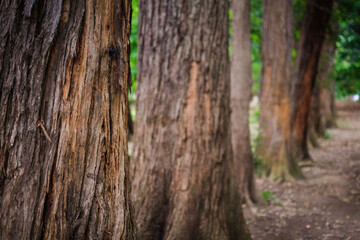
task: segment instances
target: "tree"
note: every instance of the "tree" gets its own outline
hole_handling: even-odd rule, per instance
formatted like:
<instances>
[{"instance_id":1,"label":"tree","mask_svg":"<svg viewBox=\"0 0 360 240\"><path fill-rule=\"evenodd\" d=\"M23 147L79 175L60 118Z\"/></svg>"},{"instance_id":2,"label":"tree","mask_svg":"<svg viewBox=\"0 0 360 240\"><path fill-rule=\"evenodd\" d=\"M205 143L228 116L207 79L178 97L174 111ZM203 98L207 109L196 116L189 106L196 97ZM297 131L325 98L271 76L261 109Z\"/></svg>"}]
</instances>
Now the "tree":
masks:
<instances>
[{"instance_id":1,"label":"tree","mask_svg":"<svg viewBox=\"0 0 360 240\"><path fill-rule=\"evenodd\" d=\"M334 109L335 90L333 74L334 68L334 60L336 47L337 29L337 23L335 18L331 22L331 27L327 33L321 51L316 79L314 88L312 92L311 107L309 118L309 137L312 143L317 146L316 136L324 136L327 128L332 127L336 125L335 121L335 107Z\"/></svg>"},{"instance_id":2,"label":"tree","mask_svg":"<svg viewBox=\"0 0 360 240\"><path fill-rule=\"evenodd\" d=\"M231 111L232 141L234 156L234 165L232 169L234 170L234 176L239 178L239 187L243 200L249 202L256 202L256 197L253 159L250 142L249 119L249 105L251 98L252 80L251 75L252 71L251 64L251 52L250 29L250 0L240 1L242 0L232 0L233 22L233 38L232 40L233 52L231 74Z\"/></svg>"},{"instance_id":3,"label":"tree","mask_svg":"<svg viewBox=\"0 0 360 240\"><path fill-rule=\"evenodd\" d=\"M66 1L2 1L0 9L0 42L0 88L0 230L2 239L134 239L134 230L130 198L130 188L128 172L127 141L127 97L129 73L129 29L131 10L131 2L126 0L116 1Z\"/></svg>"},{"instance_id":4,"label":"tree","mask_svg":"<svg viewBox=\"0 0 360 240\"><path fill-rule=\"evenodd\" d=\"M250 239L242 216L241 201L235 183L231 177L230 170L233 164L230 129L230 75L228 49L228 13L229 1L201 0L171 1L143 0L139 2L139 21L137 101L137 114L135 122L134 149L132 164L133 192L138 230L138 239Z\"/></svg>"},{"instance_id":5,"label":"tree","mask_svg":"<svg viewBox=\"0 0 360 240\"><path fill-rule=\"evenodd\" d=\"M262 53L262 75L260 105L261 103L260 118L259 144L257 148L257 155L265 165L267 173L272 179L286 179L300 174L296 163L291 157L288 146L290 135L290 78L293 41L292 22L292 0L286 0L276 1L270 0L263 0L263 7Z\"/></svg>"},{"instance_id":6,"label":"tree","mask_svg":"<svg viewBox=\"0 0 360 240\"><path fill-rule=\"evenodd\" d=\"M294 79L291 92L291 131L291 151L296 161L301 160L311 159L308 151L307 144L308 120L312 92L316 77L321 49L325 36L326 31L331 14L333 1L331 0L312 0L307 2L306 10L302 26L300 35L298 55L297 54L294 72Z\"/></svg>"}]
</instances>

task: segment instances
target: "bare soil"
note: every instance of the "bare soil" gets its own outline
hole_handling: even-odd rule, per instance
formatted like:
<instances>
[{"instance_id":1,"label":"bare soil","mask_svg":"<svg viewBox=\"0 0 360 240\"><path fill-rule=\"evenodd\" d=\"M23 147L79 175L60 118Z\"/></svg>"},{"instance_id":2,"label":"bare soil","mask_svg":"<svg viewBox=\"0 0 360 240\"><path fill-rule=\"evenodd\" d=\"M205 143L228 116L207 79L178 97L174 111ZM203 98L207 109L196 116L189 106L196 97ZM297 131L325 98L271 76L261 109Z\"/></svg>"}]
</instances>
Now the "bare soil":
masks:
<instances>
[{"instance_id":1,"label":"bare soil","mask_svg":"<svg viewBox=\"0 0 360 240\"><path fill-rule=\"evenodd\" d=\"M301 166L306 179L287 182L275 182L262 178L257 179L257 187L260 192L259 195L266 195L266 199L262 198L262 203L251 206L243 206L248 225L254 239L275 240L300 240L304 239L335 240L360 240L360 104L339 102L337 106L338 112L338 128L328 129L328 139L319 139L320 147L312 149L310 153L315 162Z\"/></svg>"}]
</instances>

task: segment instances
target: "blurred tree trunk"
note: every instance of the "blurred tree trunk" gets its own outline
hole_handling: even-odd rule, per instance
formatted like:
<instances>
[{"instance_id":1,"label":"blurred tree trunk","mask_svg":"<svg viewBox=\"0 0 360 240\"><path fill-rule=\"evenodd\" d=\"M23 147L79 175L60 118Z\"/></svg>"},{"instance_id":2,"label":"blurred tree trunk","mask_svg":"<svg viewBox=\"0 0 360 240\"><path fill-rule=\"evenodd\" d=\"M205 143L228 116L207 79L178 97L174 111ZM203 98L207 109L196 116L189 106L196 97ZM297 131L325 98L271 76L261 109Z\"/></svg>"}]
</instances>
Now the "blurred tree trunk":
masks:
<instances>
[{"instance_id":1,"label":"blurred tree trunk","mask_svg":"<svg viewBox=\"0 0 360 240\"><path fill-rule=\"evenodd\" d=\"M325 110L325 116L327 116L325 119L326 127L328 128L337 127L337 118L336 101L335 81L335 78L333 77L331 78L330 89L331 91L327 93L330 95L330 100L329 105L328 105L324 108Z\"/></svg>"},{"instance_id":2,"label":"blurred tree trunk","mask_svg":"<svg viewBox=\"0 0 360 240\"><path fill-rule=\"evenodd\" d=\"M317 138L323 136L325 132L325 128L324 130L322 123L321 125L321 104L322 106L321 97L321 87L317 85L320 83L316 80L314 88L312 92L311 101L311 105L309 117L308 130L308 137L310 142L313 147L319 147L319 142L318 144Z\"/></svg>"},{"instance_id":3,"label":"blurred tree trunk","mask_svg":"<svg viewBox=\"0 0 360 240\"><path fill-rule=\"evenodd\" d=\"M335 92L335 80L333 75L334 67L334 61L336 49L336 42L338 35L338 30L339 26L338 19L334 16L330 23L331 25L328 33L325 40L323 49L320 58L321 60L319 68L319 75L317 79L320 83L321 91L321 114L321 128L325 129L328 128L335 127L336 125ZM318 133L322 133L319 130Z\"/></svg>"},{"instance_id":4,"label":"blurred tree trunk","mask_svg":"<svg viewBox=\"0 0 360 240\"><path fill-rule=\"evenodd\" d=\"M2 1L0 8L0 89L0 230L2 239L134 239L134 231L130 201L130 191L128 172L129 167L127 152L127 99L129 68L129 30L131 10L131 2L126 0L116 1L99 1L95 0L81 1L14 1Z\"/></svg>"},{"instance_id":5,"label":"blurred tree trunk","mask_svg":"<svg viewBox=\"0 0 360 240\"><path fill-rule=\"evenodd\" d=\"M336 30L337 26L336 22L332 21L333 22L331 28L327 33L322 48L318 68L318 73L316 79L315 85L312 93L311 106L311 110L309 118L309 137L311 142L314 146L318 146L316 139L318 136L323 137L327 128L335 126L335 115L332 106L335 98L334 91L334 87L332 73L334 69L334 59L336 47L336 42L337 32Z\"/></svg>"},{"instance_id":6,"label":"blurred tree trunk","mask_svg":"<svg viewBox=\"0 0 360 240\"><path fill-rule=\"evenodd\" d=\"M301 30L299 44L299 48L296 60L294 74L294 78L291 95L291 149L293 156L296 160L302 160L311 159L308 150L307 144L308 122L312 92L318 69L319 59L328 24L331 14L333 2L332 0L308 0L306 10Z\"/></svg>"},{"instance_id":7,"label":"blurred tree trunk","mask_svg":"<svg viewBox=\"0 0 360 240\"><path fill-rule=\"evenodd\" d=\"M132 165L133 181L133 191L138 229L138 239L195 239L249 239L241 208L241 200L235 184L231 179L230 168L234 166L231 143L230 126L230 65L228 53L228 19L229 1L186 0L181 2L177 1L141 0L139 4L139 36L137 106L137 115L135 123L134 150Z\"/></svg>"},{"instance_id":8,"label":"blurred tree trunk","mask_svg":"<svg viewBox=\"0 0 360 240\"><path fill-rule=\"evenodd\" d=\"M251 150L249 124L249 106L251 98L252 83L251 58L250 22L250 0L232 0L233 20L233 38L232 40L233 52L231 74L231 115L232 137L232 142L234 157L234 167L232 168L234 172L234 177L238 178L239 187L243 201L250 202L256 202L256 196L253 158Z\"/></svg>"},{"instance_id":9,"label":"blurred tree trunk","mask_svg":"<svg viewBox=\"0 0 360 240\"><path fill-rule=\"evenodd\" d=\"M264 164L268 175L275 179L284 179L300 174L299 169L291 157L288 146L290 134L290 95L291 55L293 44L293 34L292 29L293 17L292 0L281 0L277 1L269 0L263 0L263 7L262 54L262 76L260 105L261 103L259 143L257 147L257 155Z\"/></svg>"}]
</instances>

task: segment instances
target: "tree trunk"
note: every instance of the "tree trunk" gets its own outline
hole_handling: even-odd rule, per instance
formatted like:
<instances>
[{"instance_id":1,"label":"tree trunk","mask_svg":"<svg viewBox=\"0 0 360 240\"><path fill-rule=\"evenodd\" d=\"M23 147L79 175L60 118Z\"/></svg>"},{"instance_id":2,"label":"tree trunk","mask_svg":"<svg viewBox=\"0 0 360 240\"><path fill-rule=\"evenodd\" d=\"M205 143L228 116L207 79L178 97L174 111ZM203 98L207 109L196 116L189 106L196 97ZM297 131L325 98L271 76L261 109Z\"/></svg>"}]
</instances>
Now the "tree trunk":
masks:
<instances>
[{"instance_id":1,"label":"tree trunk","mask_svg":"<svg viewBox=\"0 0 360 240\"><path fill-rule=\"evenodd\" d=\"M134 239L134 229L131 211L127 148L127 99L129 68L129 29L131 10L131 2L126 0L116 1L99 1L94 0L82 1L14 1L2 1L0 8L0 75L0 205L0 230L2 239Z\"/></svg>"},{"instance_id":2,"label":"tree trunk","mask_svg":"<svg viewBox=\"0 0 360 240\"><path fill-rule=\"evenodd\" d=\"M141 0L139 6L139 36L137 106L137 115L135 123L134 150L132 165L133 179L133 190L138 228L138 239L195 239L249 239L242 214L241 201L235 183L231 181L230 169L233 165L230 129L230 75L228 49L228 13L229 1L201 0L171 1Z\"/></svg>"},{"instance_id":3,"label":"tree trunk","mask_svg":"<svg viewBox=\"0 0 360 240\"><path fill-rule=\"evenodd\" d=\"M336 78L332 77L331 81L330 94L330 103L328 107L325 107L325 115L328 117L324 120L326 120L326 127L328 128L337 127L337 120L336 101L335 83L335 79Z\"/></svg>"},{"instance_id":4,"label":"tree trunk","mask_svg":"<svg viewBox=\"0 0 360 240\"><path fill-rule=\"evenodd\" d=\"M307 143L308 121L312 92L318 69L318 65L321 49L325 36L326 31L331 14L333 2L332 0L308 0L306 10L300 35L299 45L299 49L295 65L295 72L291 96L292 101L291 106L291 151L295 160L302 160L311 159L308 150Z\"/></svg>"},{"instance_id":5,"label":"tree trunk","mask_svg":"<svg viewBox=\"0 0 360 240\"><path fill-rule=\"evenodd\" d=\"M322 103L321 94L321 88L322 87L318 86L318 81L317 81L312 92L311 101L311 105L308 123L309 127L308 128L308 137L310 142L313 147L319 147L319 142L318 144L317 138L324 135L325 131L321 123L321 117L322 119L321 112L321 107Z\"/></svg>"},{"instance_id":6,"label":"tree trunk","mask_svg":"<svg viewBox=\"0 0 360 240\"><path fill-rule=\"evenodd\" d=\"M256 202L256 198L253 157L251 150L249 124L249 106L251 98L252 81L251 60L250 20L250 0L232 0L233 20L233 38L232 40L233 52L231 74L231 111L232 142L234 157L234 164L233 168L234 173L234 177L238 178L239 189L244 202Z\"/></svg>"},{"instance_id":7,"label":"tree trunk","mask_svg":"<svg viewBox=\"0 0 360 240\"><path fill-rule=\"evenodd\" d=\"M326 36L326 37L320 58L319 75L317 79L320 83L321 89L321 101L322 105L321 112L321 128L325 129L328 128L335 127L336 125L335 95L335 80L333 75L334 67L334 61L336 49L336 42L338 34L338 20L335 16L330 22L331 26L330 30Z\"/></svg>"},{"instance_id":8,"label":"tree trunk","mask_svg":"<svg viewBox=\"0 0 360 240\"><path fill-rule=\"evenodd\" d=\"M280 0L276 1L270 0L263 0L263 19L262 42L262 75L260 105L261 103L260 120L259 145L257 147L257 155L264 164L268 175L274 179L286 179L300 174L299 169L289 153L288 148L290 133L290 78L293 41L292 23L293 19L292 0Z\"/></svg>"},{"instance_id":9,"label":"tree trunk","mask_svg":"<svg viewBox=\"0 0 360 240\"><path fill-rule=\"evenodd\" d=\"M334 95L332 93L334 92L333 85L333 80L331 75L333 70L335 52L336 48L336 31L335 27L331 27L331 31L326 34L325 40L323 44L319 61L318 69L318 73L316 79L315 85L312 93L311 106L311 110L309 118L309 137L312 143L317 146L316 136L324 136L326 129L335 125L335 120L332 111L332 104Z\"/></svg>"}]
</instances>

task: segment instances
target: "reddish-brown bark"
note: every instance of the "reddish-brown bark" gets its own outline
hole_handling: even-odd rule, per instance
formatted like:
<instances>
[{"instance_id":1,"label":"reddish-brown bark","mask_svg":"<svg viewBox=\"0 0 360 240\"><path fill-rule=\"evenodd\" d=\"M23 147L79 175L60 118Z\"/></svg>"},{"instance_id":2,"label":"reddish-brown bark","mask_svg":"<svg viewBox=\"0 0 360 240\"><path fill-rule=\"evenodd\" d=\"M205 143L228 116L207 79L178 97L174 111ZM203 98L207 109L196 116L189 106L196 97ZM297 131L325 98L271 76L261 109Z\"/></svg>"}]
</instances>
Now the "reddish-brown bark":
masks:
<instances>
[{"instance_id":1,"label":"reddish-brown bark","mask_svg":"<svg viewBox=\"0 0 360 240\"><path fill-rule=\"evenodd\" d=\"M291 106L291 151L295 160L305 160L311 158L308 151L307 143L308 121L312 92L317 73L320 54L326 31L331 14L333 2L333 0L310 0L308 1L300 35L298 54L296 60L291 97L292 101Z\"/></svg>"},{"instance_id":2,"label":"reddish-brown bark","mask_svg":"<svg viewBox=\"0 0 360 240\"><path fill-rule=\"evenodd\" d=\"M127 148L127 99L129 68L129 28L131 8L131 2L126 0L116 1L99 1L95 0L83 1L15 1L2 1L0 8L0 151L0 234L2 239L134 239L134 230L131 211Z\"/></svg>"},{"instance_id":3,"label":"reddish-brown bark","mask_svg":"<svg viewBox=\"0 0 360 240\"><path fill-rule=\"evenodd\" d=\"M138 239L210 239L249 239L242 213L240 196L230 174L230 169L233 165L230 130L230 85L228 47L228 17L229 1L186 0L178 1L141 0L139 7L139 27L137 105L137 114L135 122L134 149L132 164L133 191L138 229Z\"/></svg>"}]
</instances>

